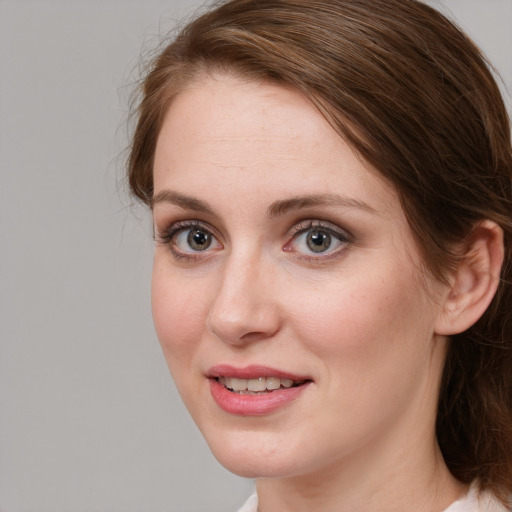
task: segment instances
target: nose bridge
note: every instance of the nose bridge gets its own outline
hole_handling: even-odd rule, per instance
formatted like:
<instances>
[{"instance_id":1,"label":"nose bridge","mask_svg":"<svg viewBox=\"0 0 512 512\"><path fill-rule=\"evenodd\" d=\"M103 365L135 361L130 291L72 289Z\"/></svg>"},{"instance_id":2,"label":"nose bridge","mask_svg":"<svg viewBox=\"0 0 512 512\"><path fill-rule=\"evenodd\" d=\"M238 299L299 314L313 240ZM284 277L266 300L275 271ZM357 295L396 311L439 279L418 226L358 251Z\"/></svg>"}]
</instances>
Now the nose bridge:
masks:
<instances>
[{"instance_id":1,"label":"nose bridge","mask_svg":"<svg viewBox=\"0 0 512 512\"><path fill-rule=\"evenodd\" d=\"M220 276L218 288L208 316L208 328L216 337L228 343L237 344L253 340L266 338L272 336L279 328L279 315L273 291L271 265L258 248L251 244L234 250L227 256Z\"/></svg>"}]
</instances>

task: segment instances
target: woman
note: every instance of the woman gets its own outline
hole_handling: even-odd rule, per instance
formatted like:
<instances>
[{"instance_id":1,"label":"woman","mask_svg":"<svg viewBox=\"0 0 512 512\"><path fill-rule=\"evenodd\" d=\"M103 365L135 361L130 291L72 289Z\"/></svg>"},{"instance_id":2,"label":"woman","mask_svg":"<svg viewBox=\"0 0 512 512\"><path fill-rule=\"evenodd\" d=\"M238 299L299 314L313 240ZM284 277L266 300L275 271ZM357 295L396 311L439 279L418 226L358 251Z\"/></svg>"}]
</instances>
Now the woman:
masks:
<instances>
[{"instance_id":1,"label":"woman","mask_svg":"<svg viewBox=\"0 0 512 512\"><path fill-rule=\"evenodd\" d=\"M454 25L433 9L415 0L231 0L191 22L157 58L145 80L129 162L129 178L133 193L152 208L156 241L152 293L155 328L180 394L218 460L235 474L255 478L257 491L242 511L509 511L512 486L512 154L508 119L499 91L478 49Z\"/></svg>"}]
</instances>

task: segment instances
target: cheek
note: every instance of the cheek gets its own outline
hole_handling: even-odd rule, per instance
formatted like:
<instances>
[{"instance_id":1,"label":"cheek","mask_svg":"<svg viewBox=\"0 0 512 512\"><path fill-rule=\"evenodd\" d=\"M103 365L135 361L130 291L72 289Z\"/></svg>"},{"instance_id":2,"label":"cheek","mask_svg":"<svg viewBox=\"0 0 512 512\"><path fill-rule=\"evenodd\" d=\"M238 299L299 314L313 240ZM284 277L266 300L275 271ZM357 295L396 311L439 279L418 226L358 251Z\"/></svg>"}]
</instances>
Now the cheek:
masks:
<instances>
[{"instance_id":1,"label":"cheek","mask_svg":"<svg viewBox=\"0 0 512 512\"><path fill-rule=\"evenodd\" d=\"M327 439L352 439L355 446L388 426L408 408L418 394L426 399L421 401L423 409L417 411L418 417L431 410L426 406L436 390L431 384L437 382L438 365L432 366L432 332L431 325L435 309L416 281L402 272L370 273L364 280L346 279L326 289L323 298L317 297L312 300L296 302L295 323L301 326L300 333L296 331L307 351L320 366L316 366L319 388L326 391L316 405L311 405L310 413L315 429Z\"/></svg>"},{"instance_id":2,"label":"cheek","mask_svg":"<svg viewBox=\"0 0 512 512\"><path fill-rule=\"evenodd\" d=\"M160 264L157 258L155 258L152 280L152 303L153 319L157 335L169 366L172 372L175 365L183 365L188 366L198 345L203 333L208 307L206 303L197 292L196 287L183 284L178 276L171 273L165 265Z\"/></svg>"},{"instance_id":3,"label":"cheek","mask_svg":"<svg viewBox=\"0 0 512 512\"><path fill-rule=\"evenodd\" d=\"M355 375L362 371L386 372L408 360L423 357L432 336L433 307L415 277L396 264L390 267L367 273L364 277L333 280L331 285L312 300L296 299L296 320L301 323L303 338L312 350L330 367L339 358L345 375L349 372ZM297 298L305 295L297 293Z\"/></svg>"},{"instance_id":4,"label":"cheek","mask_svg":"<svg viewBox=\"0 0 512 512\"><path fill-rule=\"evenodd\" d=\"M206 400L208 395L204 387L204 379L197 367L197 357L200 353L207 313L209 307L203 294L197 292L202 289L200 284L181 279L178 273L170 271L169 264L162 264L155 258L152 280L152 300L153 320L156 333L169 369L177 389L190 413L196 420L200 417L197 406Z\"/></svg>"}]
</instances>

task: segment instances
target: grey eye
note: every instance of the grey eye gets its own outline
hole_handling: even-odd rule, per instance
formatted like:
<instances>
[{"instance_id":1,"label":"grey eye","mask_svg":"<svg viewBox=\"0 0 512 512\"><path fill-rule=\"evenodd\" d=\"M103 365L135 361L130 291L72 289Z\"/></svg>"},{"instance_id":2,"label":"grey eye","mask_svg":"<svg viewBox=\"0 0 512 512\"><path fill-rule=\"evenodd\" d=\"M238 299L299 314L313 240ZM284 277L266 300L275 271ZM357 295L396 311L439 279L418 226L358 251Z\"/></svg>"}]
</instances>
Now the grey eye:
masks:
<instances>
[{"instance_id":1,"label":"grey eye","mask_svg":"<svg viewBox=\"0 0 512 512\"><path fill-rule=\"evenodd\" d=\"M190 248L194 251L203 251L207 249L211 246L212 242L212 235L205 231L198 229L192 229L184 232L187 233L187 243Z\"/></svg>"},{"instance_id":2,"label":"grey eye","mask_svg":"<svg viewBox=\"0 0 512 512\"><path fill-rule=\"evenodd\" d=\"M320 225L317 226L313 225L303 229L294 236L292 241L286 246L286 250L289 250L306 255L318 255L318 257L326 256L339 250L349 243L348 237L342 231L338 232L331 228Z\"/></svg>"},{"instance_id":3,"label":"grey eye","mask_svg":"<svg viewBox=\"0 0 512 512\"><path fill-rule=\"evenodd\" d=\"M213 235L208 230L201 227L194 227L184 228L180 230L172 237L173 241L172 245L179 251L182 253L193 253L202 252L220 247L219 243Z\"/></svg>"},{"instance_id":4,"label":"grey eye","mask_svg":"<svg viewBox=\"0 0 512 512\"><path fill-rule=\"evenodd\" d=\"M306 233L306 238L305 242L307 246L312 252L319 253L327 251L330 247L332 242L332 237L328 232L318 229L312 229Z\"/></svg>"}]
</instances>

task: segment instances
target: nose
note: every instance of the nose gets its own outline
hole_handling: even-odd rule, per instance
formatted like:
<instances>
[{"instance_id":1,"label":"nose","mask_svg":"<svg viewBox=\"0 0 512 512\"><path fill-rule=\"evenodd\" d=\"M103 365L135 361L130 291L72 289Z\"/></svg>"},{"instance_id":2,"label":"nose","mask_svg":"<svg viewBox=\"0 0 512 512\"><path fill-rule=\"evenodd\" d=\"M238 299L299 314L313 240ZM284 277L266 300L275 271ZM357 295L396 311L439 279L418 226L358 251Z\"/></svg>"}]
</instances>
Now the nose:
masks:
<instances>
[{"instance_id":1,"label":"nose","mask_svg":"<svg viewBox=\"0 0 512 512\"><path fill-rule=\"evenodd\" d=\"M232 254L220 272L218 287L207 318L207 327L214 336L226 343L234 345L243 345L248 343L271 338L279 331L281 324L281 315L278 303L278 292L275 282L275 273L270 265L263 262L261 258L255 257L245 257Z\"/></svg>"}]
</instances>

